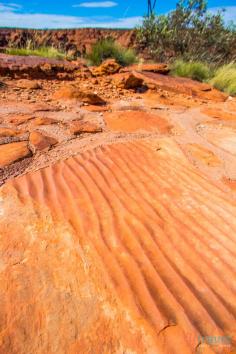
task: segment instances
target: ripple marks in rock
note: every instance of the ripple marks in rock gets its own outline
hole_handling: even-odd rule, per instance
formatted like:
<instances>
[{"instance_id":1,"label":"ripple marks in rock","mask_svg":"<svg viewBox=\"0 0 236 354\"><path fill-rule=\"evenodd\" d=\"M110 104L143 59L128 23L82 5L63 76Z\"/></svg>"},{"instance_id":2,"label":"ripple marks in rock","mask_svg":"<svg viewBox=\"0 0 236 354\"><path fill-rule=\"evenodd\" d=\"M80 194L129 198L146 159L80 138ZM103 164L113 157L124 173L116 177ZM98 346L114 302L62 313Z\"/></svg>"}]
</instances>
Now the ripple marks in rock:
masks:
<instances>
[{"instance_id":1,"label":"ripple marks in rock","mask_svg":"<svg viewBox=\"0 0 236 354\"><path fill-rule=\"evenodd\" d=\"M142 326L141 344L133 343L129 346L134 352L161 353L193 353L197 347L199 336L232 336L232 348L236 325L236 265L235 261L236 237L236 204L224 192L197 172L186 160L176 145L170 139L138 141L101 147L42 170L24 176L9 182L5 188L14 189L21 203L26 206L30 204L40 217L40 208L47 206L51 212L54 224L64 220L70 224L75 232L75 241L83 251L93 249L91 266L96 268L101 282L128 313L132 320L132 328L128 327L120 335L128 338L134 330ZM70 353L76 353L82 340L84 353L89 353L89 346L97 349L99 338L83 339L78 332ZM112 329L106 328L107 337L114 339ZM220 352L230 349L218 346L211 349ZM107 353L119 352L115 345ZM145 338L153 337L151 348ZM74 327L78 327L78 318L73 318ZM96 279L91 277L91 281L96 289ZM66 306L65 299L59 299L60 304ZM43 322L40 330L48 332ZM72 291L79 291L80 283ZM45 274L47 268L42 268L41 273ZM98 286L97 297L101 296ZM58 329L55 324L55 336Z\"/></svg>"}]
</instances>

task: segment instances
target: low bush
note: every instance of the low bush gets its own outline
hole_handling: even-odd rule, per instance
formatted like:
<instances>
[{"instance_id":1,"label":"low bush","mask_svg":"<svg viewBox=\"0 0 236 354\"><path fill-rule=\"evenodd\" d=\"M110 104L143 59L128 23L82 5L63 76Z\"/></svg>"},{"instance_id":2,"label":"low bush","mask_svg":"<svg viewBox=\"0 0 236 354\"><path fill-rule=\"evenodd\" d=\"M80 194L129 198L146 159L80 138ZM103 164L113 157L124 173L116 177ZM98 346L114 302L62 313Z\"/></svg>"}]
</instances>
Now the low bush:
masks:
<instances>
[{"instance_id":1,"label":"low bush","mask_svg":"<svg viewBox=\"0 0 236 354\"><path fill-rule=\"evenodd\" d=\"M6 51L7 54L25 56L37 56L49 58L62 60L67 58L67 54L64 52L60 51L56 48L51 46L51 47L44 46L36 48L34 48L26 46L26 47L17 48L11 47L7 48Z\"/></svg>"},{"instance_id":2,"label":"low bush","mask_svg":"<svg viewBox=\"0 0 236 354\"><path fill-rule=\"evenodd\" d=\"M127 66L137 62L137 58L135 53L132 49L128 49L123 47L117 43L112 39L104 39L97 42L92 46L92 50L91 51L87 56L87 58L89 62L89 64L94 65L100 65L105 59L112 58L116 60L119 64L123 66Z\"/></svg>"},{"instance_id":3,"label":"low bush","mask_svg":"<svg viewBox=\"0 0 236 354\"><path fill-rule=\"evenodd\" d=\"M210 82L214 87L227 93L235 97L236 93L236 64L234 63L229 63L231 64L224 65L216 70L214 76L210 81Z\"/></svg>"},{"instance_id":4,"label":"low bush","mask_svg":"<svg viewBox=\"0 0 236 354\"><path fill-rule=\"evenodd\" d=\"M212 71L208 65L202 62L198 61L187 62L182 60L177 60L172 64L172 68L171 73L173 76L177 76L190 78L194 80L201 81L201 82L206 81L211 77L212 73Z\"/></svg>"}]
</instances>

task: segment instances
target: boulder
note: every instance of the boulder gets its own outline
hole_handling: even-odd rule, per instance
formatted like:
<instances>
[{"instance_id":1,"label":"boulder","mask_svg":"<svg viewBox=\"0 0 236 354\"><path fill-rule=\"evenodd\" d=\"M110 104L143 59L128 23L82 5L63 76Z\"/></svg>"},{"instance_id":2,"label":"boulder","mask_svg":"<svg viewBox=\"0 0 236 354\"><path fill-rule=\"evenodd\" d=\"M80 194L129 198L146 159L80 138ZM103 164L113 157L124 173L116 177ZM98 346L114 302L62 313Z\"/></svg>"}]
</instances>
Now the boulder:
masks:
<instances>
[{"instance_id":1,"label":"boulder","mask_svg":"<svg viewBox=\"0 0 236 354\"><path fill-rule=\"evenodd\" d=\"M71 84L64 87L61 87L54 95L54 99L76 99L79 101L92 105L102 105L106 103L104 100L95 93L87 90L82 90L76 86L72 84Z\"/></svg>"},{"instance_id":2,"label":"boulder","mask_svg":"<svg viewBox=\"0 0 236 354\"><path fill-rule=\"evenodd\" d=\"M55 139L51 137L45 135L41 133L35 131L31 133L30 132L29 140L30 146L33 152L40 151L46 149L47 149L58 143L59 142Z\"/></svg>"},{"instance_id":3,"label":"boulder","mask_svg":"<svg viewBox=\"0 0 236 354\"><path fill-rule=\"evenodd\" d=\"M106 59L101 65L97 67L92 67L90 70L93 76L100 76L114 74L118 72L121 68L121 66L117 63L115 59Z\"/></svg>"},{"instance_id":4,"label":"boulder","mask_svg":"<svg viewBox=\"0 0 236 354\"><path fill-rule=\"evenodd\" d=\"M15 162L24 158L29 157L33 154L32 153L28 147L28 142L24 141L20 142L16 142L2 145L0 145L0 168L2 168Z\"/></svg>"},{"instance_id":5,"label":"boulder","mask_svg":"<svg viewBox=\"0 0 236 354\"><path fill-rule=\"evenodd\" d=\"M118 88L125 89L135 89L141 87L143 84L144 80L136 75L135 73L125 73L123 74L119 74L114 77L113 81L114 85Z\"/></svg>"}]
</instances>

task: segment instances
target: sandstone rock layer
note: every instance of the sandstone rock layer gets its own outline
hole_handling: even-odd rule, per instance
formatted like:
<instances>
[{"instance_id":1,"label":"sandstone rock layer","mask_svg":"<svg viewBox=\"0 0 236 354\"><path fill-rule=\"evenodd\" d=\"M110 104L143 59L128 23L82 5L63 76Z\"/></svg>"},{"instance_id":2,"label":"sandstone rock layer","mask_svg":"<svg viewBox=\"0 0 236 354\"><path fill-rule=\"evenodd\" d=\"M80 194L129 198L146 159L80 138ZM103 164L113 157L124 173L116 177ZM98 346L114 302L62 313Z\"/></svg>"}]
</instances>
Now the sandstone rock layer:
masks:
<instances>
[{"instance_id":1,"label":"sandstone rock layer","mask_svg":"<svg viewBox=\"0 0 236 354\"><path fill-rule=\"evenodd\" d=\"M25 175L8 182L1 190L0 208L1 262L1 281L0 294L2 303L0 317L1 328L0 349L1 353L139 353L195 353L231 352L235 349L236 309L235 259L236 231L236 201L208 180L187 161L177 144L167 138L159 139L150 138L102 146L77 155L46 168ZM199 336L227 336L232 339L231 347L213 347L199 344Z\"/></svg>"}]
</instances>

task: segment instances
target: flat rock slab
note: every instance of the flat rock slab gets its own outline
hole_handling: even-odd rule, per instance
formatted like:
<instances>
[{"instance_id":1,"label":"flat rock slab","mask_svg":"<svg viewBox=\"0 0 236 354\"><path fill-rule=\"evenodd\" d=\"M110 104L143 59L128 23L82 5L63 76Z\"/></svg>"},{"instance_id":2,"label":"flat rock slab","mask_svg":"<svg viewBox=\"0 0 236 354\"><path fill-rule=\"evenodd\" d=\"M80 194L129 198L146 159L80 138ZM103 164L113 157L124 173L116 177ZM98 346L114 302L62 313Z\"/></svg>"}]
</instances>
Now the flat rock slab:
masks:
<instances>
[{"instance_id":1,"label":"flat rock slab","mask_svg":"<svg viewBox=\"0 0 236 354\"><path fill-rule=\"evenodd\" d=\"M162 133L170 133L172 127L168 120L163 117L153 114L145 112L132 110L134 111L118 111L110 113L105 113L104 116L105 121L108 128L113 131L128 132L133 132L141 130L152 131L156 131Z\"/></svg>"},{"instance_id":2,"label":"flat rock slab","mask_svg":"<svg viewBox=\"0 0 236 354\"><path fill-rule=\"evenodd\" d=\"M0 75L13 77L20 78L47 79L63 79L61 80L71 79L78 75L77 71L81 70L81 75L84 70L89 72L83 64L78 62L77 63L73 63L66 61L40 57L36 56L19 56L3 54L0 54Z\"/></svg>"},{"instance_id":3,"label":"flat rock slab","mask_svg":"<svg viewBox=\"0 0 236 354\"><path fill-rule=\"evenodd\" d=\"M203 99L216 101L217 102L223 102L227 99L227 95L213 88L212 86L185 78L167 76L159 74L147 72L136 72L136 76L143 79L144 83L149 84L153 84L156 88L177 93L188 95Z\"/></svg>"},{"instance_id":4,"label":"flat rock slab","mask_svg":"<svg viewBox=\"0 0 236 354\"><path fill-rule=\"evenodd\" d=\"M128 353L194 353L201 348L199 337L216 336L229 336L230 340L225 348L230 352L235 351L236 319L236 285L235 281L236 209L235 201L197 171L186 159L175 143L168 139L146 139L137 141L102 146L56 164L10 181L1 189L0 210L0 236L1 262L0 283L1 353L54 353L62 354L89 353L119 353L120 349ZM214 346L214 351L222 349L221 344Z\"/></svg>"},{"instance_id":5,"label":"flat rock slab","mask_svg":"<svg viewBox=\"0 0 236 354\"><path fill-rule=\"evenodd\" d=\"M24 141L20 142L16 142L8 144L0 145L0 168L2 168L24 158L29 157L32 155L32 154L28 147L28 142Z\"/></svg>"}]
</instances>

